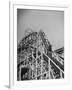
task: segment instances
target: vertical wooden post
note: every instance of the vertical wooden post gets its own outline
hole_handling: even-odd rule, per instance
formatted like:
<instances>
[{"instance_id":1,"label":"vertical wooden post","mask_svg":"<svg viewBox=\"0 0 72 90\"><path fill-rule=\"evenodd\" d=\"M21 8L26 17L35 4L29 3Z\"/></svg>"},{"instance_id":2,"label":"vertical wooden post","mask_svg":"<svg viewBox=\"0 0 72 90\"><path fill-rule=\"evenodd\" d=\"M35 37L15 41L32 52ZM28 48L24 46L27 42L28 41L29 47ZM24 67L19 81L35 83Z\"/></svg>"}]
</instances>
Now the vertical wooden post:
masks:
<instances>
[{"instance_id":1,"label":"vertical wooden post","mask_svg":"<svg viewBox=\"0 0 72 90\"><path fill-rule=\"evenodd\" d=\"M36 73L35 77L36 77L35 79L37 80L37 49L36 50Z\"/></svg>"},{"instance_id":2,"label":"vertical wooden post","mask_svg":"<svg viewBox=\"0 0 72 90\"><path fill-rule=\"evenodd\" d=\"M48 58L49 60L49 65L48 63L49 67L49 80L50 78L50 68L51 70L50 65L50 58Z\"/></svg>"},{"instance_id":3,"label":"vertical wooden post","mask_svg":"<svg viewBox=\"0 0 72 90\"><path fill-rule=\"evenodd\" d=\"M42 78L42 69L43 61L42 52L41 54L41 80Z\"/></svg>"},{"instance_id":4,"label":"vertical wooden post","mask_svg":"<svg viewBox=\"0 0 72 90\"><path fill-rule=\"evenodd\" d=\"M60 77L62 80L62 71L60 69Z\"/></svg>"}]
</instances>

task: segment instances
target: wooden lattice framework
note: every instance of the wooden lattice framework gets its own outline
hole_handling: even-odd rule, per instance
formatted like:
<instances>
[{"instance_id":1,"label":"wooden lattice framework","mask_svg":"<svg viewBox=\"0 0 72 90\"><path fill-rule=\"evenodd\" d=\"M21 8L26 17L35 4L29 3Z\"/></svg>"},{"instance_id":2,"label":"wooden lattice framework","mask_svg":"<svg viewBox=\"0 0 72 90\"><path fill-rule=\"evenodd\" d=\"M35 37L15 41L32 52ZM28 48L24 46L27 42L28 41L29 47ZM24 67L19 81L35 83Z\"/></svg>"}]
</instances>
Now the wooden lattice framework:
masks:
<instances>
[{"instance_id":1,"label":"wooden lattice framework","mask_svg":"<svg viewBox=\"0 0 72 90\"><path fill-rule=\"evenodd\" d=\"M53 79L60 78L64 78L64 61L63 59L59 57L60 56L51 50L51 46L50 43L45 35L45 33L41 31L38 32L33 32L23 38L21 42L18 44L17 53L17 80L30 80L39 79L37 80L42 79Z\"/></svg>"}]
</instances>

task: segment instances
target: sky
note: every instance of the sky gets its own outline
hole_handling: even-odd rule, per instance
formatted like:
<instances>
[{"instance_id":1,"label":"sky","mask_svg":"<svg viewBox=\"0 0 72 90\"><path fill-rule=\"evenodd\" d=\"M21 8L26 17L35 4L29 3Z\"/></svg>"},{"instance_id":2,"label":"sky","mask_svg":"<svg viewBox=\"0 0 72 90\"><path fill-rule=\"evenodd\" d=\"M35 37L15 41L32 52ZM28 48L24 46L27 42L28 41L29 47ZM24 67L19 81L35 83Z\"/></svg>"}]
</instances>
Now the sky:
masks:
<instances>
[{"instance_id":1,"label":"sky","mask_svg":"<svg viewBox=\"0 0 72 90\"><path fill-rule=\"evenodd\" d=\"M18 9L17 12L17 41L19 42L25 35L26 30L31 29L34 31L39 31L41 28L43 32L44 31L48 38L48 39L52 45L54 49L60 48L60 47L64 46L64 12L62 11L48 10L40 10L26 9Z\"/></svg>"}]
</instances>

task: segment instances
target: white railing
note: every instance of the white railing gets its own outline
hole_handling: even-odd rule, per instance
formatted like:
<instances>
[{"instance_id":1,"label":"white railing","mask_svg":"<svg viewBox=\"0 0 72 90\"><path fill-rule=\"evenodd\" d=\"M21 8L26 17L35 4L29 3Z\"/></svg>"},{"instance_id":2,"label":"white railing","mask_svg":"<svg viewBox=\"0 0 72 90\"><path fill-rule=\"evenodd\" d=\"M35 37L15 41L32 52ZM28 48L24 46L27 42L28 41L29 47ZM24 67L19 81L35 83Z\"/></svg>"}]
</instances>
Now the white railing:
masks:
<instances>
[{"instance_id":1,"label":"white railing","mask_svg":"<svg viewBox=\"0 0 72 90\"><path fill-rule=\"evenodd\" d=\"M64 60L60 58L58 54L54 53L52 53L52 57L56 59L57 61L63 65L64 65Z\"/></svg>"}]
</instances>

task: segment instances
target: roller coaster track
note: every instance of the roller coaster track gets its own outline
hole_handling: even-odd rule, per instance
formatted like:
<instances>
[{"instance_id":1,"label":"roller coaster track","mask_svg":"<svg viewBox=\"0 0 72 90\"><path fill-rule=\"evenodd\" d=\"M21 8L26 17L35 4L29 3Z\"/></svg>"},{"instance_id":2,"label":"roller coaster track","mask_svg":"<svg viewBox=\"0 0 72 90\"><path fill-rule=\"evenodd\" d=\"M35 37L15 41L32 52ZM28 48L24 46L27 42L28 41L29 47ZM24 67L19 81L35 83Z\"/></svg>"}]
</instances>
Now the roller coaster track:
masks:
<instances>
[{"instance_id":1,"label":"roller coaster track","mask_svg":"<svg viewBox=\"0 0 72 90\"><path fill-rule=\"evenodd\" d=\"M45 56L51 59L51 61L55 63L57 67L57 64L59 68L63 71L64 71L64 61L59 55L55 54L55 52L50 51L52 52L48 51L47 56L45 53ZM44 44L47 50L48 50L48 47L50 43L49 42L47 38L47 40L43 37L45 37L45 33L44 35L43 32L40 32L41 37ZM52 55L53 55L53 56L52 57Z\"/></svg>"}]
</instances>

